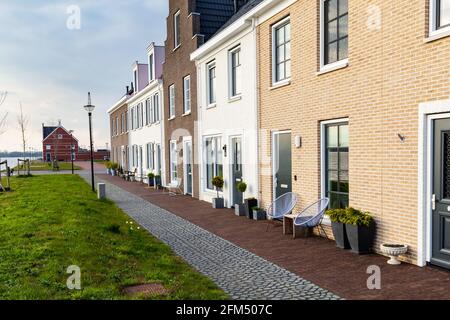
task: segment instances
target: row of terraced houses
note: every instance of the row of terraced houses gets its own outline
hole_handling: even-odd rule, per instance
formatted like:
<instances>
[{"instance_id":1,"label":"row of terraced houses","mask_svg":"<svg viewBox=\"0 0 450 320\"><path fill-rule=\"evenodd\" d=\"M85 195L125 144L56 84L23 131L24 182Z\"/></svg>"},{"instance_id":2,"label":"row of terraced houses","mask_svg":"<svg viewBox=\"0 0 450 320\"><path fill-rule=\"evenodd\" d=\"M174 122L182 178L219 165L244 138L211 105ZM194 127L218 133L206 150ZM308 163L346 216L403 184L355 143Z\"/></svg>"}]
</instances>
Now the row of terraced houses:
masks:
<instances>
[{"instance_id":1,"label":"row of terraced houses","mask_svg":"<svg viewBox=\"0 0 450 320\"><path fill-rule=\"evenodd\" d=\"M214 176L224 176L225 185L221 193L228 208L242 202L242 196L235 188L240 180L249 185L244 197L256 197L262 207L266 207L278 196L291 191L299 195L298 210L322 197L330 197L330 208L350 206L373 213L377 223L376 243L404 243L410 247L406 260L421 267L429 263L450 268L450 0L374 0L370 2L359 0L170 0L167 22L167 39L163 47L152 43L147 49L148 62L132 64L133 81L122 98L110 109L112 159L126 169L136 171L144 181L148 172L161 173L164 185L181 179L183 193L204 201L211 201L215 194L211 181Z\"/></svg>"}]
</instances>

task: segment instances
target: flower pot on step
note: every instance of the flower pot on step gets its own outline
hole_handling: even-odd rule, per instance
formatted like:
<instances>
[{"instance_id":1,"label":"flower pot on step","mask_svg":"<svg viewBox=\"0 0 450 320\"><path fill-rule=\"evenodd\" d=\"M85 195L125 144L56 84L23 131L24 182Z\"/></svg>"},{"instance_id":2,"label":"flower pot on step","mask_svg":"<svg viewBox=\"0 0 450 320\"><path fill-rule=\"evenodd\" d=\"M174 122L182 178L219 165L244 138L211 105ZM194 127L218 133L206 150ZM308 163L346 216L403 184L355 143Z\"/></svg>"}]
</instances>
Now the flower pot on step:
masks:
<instances>
[{"instance_id":1,"label":"flower pot on step","mask_svg":"<svg viewBox=\"0 0 450 320\"><path fill-rule=\"evenodd\" d=\"M257 199L254 198L244 199L245 207L245 214L249 219L253 219L253 213L252 208L253 208L258 206L258 202Z\"/></svg>"},{"instance_id":2,"label":"flower pot on step","mask_svg":"<svg viewBox=\"0 0 450 320\"><path fill-rule=\"evenodd\" d=\"M246 216L245 204L235 204L235 215L240 216Z\"/></svg>"}]
</instances>

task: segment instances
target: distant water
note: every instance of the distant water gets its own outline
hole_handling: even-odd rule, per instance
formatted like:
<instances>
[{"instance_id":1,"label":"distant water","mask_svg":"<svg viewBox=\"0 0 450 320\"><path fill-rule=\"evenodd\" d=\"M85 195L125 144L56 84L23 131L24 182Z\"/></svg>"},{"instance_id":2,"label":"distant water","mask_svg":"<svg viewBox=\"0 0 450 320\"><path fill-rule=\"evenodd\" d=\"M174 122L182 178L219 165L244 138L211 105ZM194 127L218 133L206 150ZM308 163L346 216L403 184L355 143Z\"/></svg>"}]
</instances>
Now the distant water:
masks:
<instances>
[{"instance_id":1,"label":"distant water","mask_svg":"<svg viewBox=\"0 0 450 320\"><path fill-rule=\"evenodd\" d=\"M8 166L11 168L13 168L17 166L18 162L18 158L8 157L0 157L0 162L4 162L2 161L7 160L8 162ZM2 171L3 170L5 169L4 166L1 166Z\"/></svg>"}]
</instances>

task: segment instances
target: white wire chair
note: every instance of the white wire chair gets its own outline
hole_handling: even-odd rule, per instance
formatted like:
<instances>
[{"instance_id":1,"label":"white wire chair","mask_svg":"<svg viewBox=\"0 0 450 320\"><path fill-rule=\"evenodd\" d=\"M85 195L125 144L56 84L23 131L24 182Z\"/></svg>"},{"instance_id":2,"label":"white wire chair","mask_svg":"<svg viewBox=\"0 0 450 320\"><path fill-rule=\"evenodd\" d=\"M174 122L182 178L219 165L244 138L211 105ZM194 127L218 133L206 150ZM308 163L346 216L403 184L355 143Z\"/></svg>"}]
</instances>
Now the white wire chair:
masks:
<instances>
[{"instance_id":1,"label":"white wire chair","mask_svg":"<svg viewBox=\"0 0 450 320\"><path fill-rule=\"evenodd\" d=\"M274 200L267 210L267 214L269 221L282 221L284 216L290 214L297 204L298 198L297 194L292 192L288 192ZM271 225L268 223L266 233L269 227Z\"/></svg>"},{"instance_id":2,"label":"white wire chair","mask_svg":"<svg viewBox=\"0 0 450 320\"><path fill-rule=\"evenodd\" d=\"M170 182L166 187L169 193L169 196L173 196L182 195L183 193L182 188L181 190L182 180L183 179L179 178L174 181Z\"/></svg>"},{"instance_id":3,"label":"white wire chair","mask_svg":"<svg viewBox=\"0 0 450 320\"><path fill-rule=\"evenodd\" d=\"M326 210L327 210L329 203L329 198L323 198L311 205L306 208L299 213L294 220L294 227L302 227L313 228L317 227L319 230L319 235L321 230L325 235L328 240L328 237L322 225L323 218Z\"/></svg>"}]
</instances>

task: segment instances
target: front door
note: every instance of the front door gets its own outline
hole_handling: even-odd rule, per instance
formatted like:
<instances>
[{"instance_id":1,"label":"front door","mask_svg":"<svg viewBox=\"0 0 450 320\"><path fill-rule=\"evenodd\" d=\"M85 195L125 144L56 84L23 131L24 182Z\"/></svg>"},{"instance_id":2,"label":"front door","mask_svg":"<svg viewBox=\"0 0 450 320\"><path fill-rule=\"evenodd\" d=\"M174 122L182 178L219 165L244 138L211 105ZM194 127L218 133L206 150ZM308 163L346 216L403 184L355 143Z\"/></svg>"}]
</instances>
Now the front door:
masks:
<instances>
[{"instance_id":1,"label":"front door","mask_svg":"<svg viewBox=\"0 0 450 320\"><path fill-rule=\"evenodd\" d=\"M185 193L189 195L192 195L193 191L192 190L193 181L192 174L192 141L185 141L184 144L184 168L185 178L184 176L185 182Z\"/></svg>"},{"instance_id":2,"label":"front door","mask_svg":"<svg viewBox=\"0 0 450 320\"><path fill-rule=\"evenodd\" d=\"M143 170L143 150L142 146L139 146L139 161L138 165L139 169L138 170L141 181L143 181L143 175L144 177Z\"/></svg>"},{"instance_id":3,"label":"front door","mask_svg":"<svg viewBox=\"0 0 450 320\"><path fill-rule=\"evenodd\" d=\"M51 154L50 153L46 153L46 162L51 162Z\"/></svg>"},{"instance_id":4,"label":"front door","mask_svg":"<svg viewBox=\"0 0 450 320\"><path fill-rule=\"evenodd\" d=\"M229 180L233 182L233 199L232 204L243 204L243 195L237 188L238 184L242 181L242 140L239 136L235 138L232 138L232 161L231 180Z\"/></svg>"},{"instance_id":5,"label":"front door","mask_svg":"<svg viewBox=\"0 0 450 320\"><path fill-rule=\"evenodd\" d=\"M434 120L434 138L433 181L432 210L432 248L431 263L446 268L450 268L450 119Z\"/></svg>"},{"instance_id":6,"label":"front door","mask_svg":"<svg viewBox=\"0 0 450 320\"><path fill-rule=\"evenodd\" d=\"M284 194L292 191L292 169L291 146L291 132L282 132L280 133L274 133L273 138L273 180L274 196L274 200Z\"/></svg>"}]
</instances>

